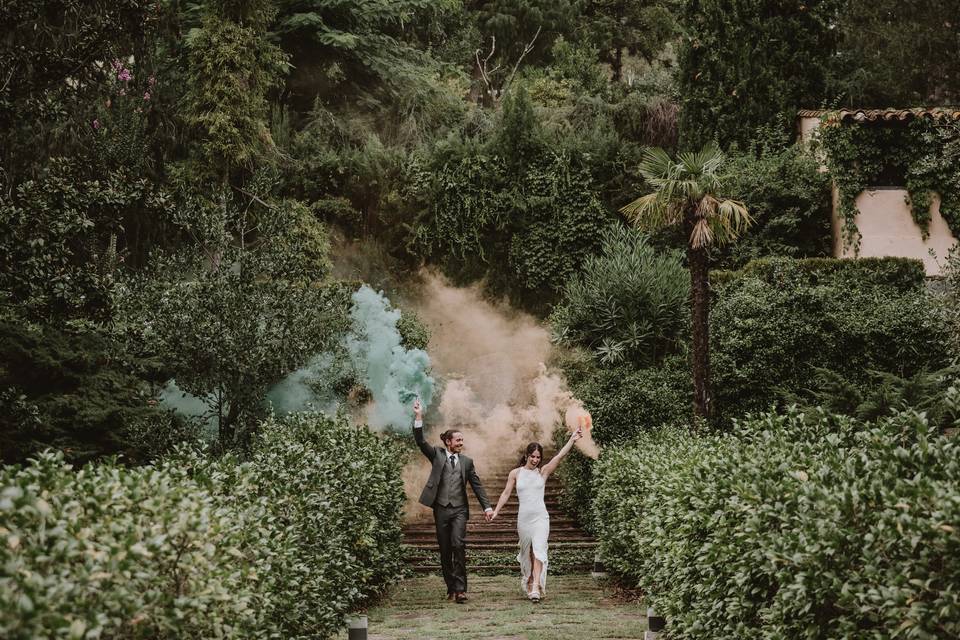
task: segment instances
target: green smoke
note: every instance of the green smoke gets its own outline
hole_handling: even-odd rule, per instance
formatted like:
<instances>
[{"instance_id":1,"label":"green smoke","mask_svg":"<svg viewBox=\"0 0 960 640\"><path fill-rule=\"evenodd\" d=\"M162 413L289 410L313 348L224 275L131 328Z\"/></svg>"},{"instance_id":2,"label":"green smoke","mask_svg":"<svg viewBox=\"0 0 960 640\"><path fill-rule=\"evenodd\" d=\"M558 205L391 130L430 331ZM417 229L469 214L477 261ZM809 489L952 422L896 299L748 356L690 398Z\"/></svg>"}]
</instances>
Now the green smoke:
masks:
<instances>
[{"instance_id":1,"label":"green smoke","mask_svg":"<svg viewBox=\"0 0 960 640\"><path fill-rule=\"evenodd\" d=\"M392 309L386 298L365 285L352 295L353 306L351 310L352 331L345 341L351 359L359 377L372 394L374 405L368 418L372 427L398 429L409 428L412 422L412 401L419 396L425 409L433 401L436 381L429 375L430 361L428 354L420 349L407 349L402 346L397 323L401 315L399 310Z\"/></svg>"},{"instance_id":2,"label":"green smoke","mask_svg":"<svg viewBox=\"0 0 960 640\"><path fill-rule=\"evenodd\" d=\"M370 392L373 402L368 421L374 428L405 429L412 423L412 403L418 396L425 408L433 401L436 381L429 375L430 359L426 352L419 349L409 350L403 347L397 324L402 312L392 308L388 300L365 285L353 294L350 314L352 326L341 343L342 353L324 352L313 357L306 366L291 373L268 391L267 400L277 414L309 410L333 413L341 403L334 389L336 380L351 377L362 383Z\"/></svg>"}]
</instances>

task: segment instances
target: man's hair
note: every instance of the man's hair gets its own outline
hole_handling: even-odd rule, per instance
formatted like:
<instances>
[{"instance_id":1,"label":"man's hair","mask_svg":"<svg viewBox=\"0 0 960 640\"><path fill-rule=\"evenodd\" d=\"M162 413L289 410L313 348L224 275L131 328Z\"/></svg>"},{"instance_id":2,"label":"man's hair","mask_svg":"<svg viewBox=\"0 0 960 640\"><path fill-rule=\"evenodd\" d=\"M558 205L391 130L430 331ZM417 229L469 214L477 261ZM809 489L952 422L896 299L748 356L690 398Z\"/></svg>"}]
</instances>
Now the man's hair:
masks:
<instances>
[{"instance_id":1,"label":"man's hair","mask_svg":"<svg viewBox=\"0 0 960 640\"><path fill-rule=\"evenodd\" d=\"M457 429L449 429L440 434L441 441L446 445L450 441L452 440L455 433L463 433Z\"/></svg>"}]
</instances>

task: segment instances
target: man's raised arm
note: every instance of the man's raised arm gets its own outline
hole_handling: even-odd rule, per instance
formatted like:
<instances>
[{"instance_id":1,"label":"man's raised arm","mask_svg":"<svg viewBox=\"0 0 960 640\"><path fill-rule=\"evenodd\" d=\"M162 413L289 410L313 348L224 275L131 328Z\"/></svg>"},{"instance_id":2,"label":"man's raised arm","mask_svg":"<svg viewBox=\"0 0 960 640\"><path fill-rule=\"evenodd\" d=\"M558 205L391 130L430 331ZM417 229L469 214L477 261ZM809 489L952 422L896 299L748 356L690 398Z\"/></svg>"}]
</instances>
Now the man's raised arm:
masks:
<instances>
[{"instance_id":1,"label":"man's raised arm","mask_svg":"<svg viewBox=\"0 0 960 640\"><path fill-rule=\"evenodd\" d=\"M428 444L425 440L423 434L422 409L419 398L414 403L413 407L415 416L413 431L415 441L423 453L432 462L436 454L435 448Z\"/></svg>"}]
</instances>

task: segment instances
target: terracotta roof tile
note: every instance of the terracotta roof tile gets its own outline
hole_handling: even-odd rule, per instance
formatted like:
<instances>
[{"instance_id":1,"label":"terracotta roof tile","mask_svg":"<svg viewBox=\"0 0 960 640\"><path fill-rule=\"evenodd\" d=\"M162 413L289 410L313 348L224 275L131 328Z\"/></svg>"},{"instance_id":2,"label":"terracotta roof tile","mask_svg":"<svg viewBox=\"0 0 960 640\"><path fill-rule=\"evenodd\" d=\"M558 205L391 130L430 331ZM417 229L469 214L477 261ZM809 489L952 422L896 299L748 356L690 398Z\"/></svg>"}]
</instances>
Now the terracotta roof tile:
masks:
<instances>
[{"instance_id":1,"label":"terracotta roof tile","mask_svg":"<svg viewBox=\"0 0 960 640\"><path fill-rule=\"evenodd\" d=\"M926 118L938 120L960 120L960 107L933 107L929 108L895 109L851 109L829 110L800 110L797 116L802 118L811 117L822 117L826 115L834 115L842 122L905 122L917 118Z\"/></svg>"}]
</instances>

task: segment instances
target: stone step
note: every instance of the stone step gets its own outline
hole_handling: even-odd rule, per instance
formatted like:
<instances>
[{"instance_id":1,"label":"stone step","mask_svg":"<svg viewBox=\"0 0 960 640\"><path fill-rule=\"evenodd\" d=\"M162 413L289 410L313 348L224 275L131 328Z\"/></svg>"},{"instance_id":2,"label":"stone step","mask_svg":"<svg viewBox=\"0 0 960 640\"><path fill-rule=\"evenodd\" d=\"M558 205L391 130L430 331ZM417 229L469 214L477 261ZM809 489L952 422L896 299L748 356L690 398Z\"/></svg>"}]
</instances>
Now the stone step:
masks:
<instances>
[{"instance_id":1,"label":"stone step","mask_svg":"<svg viewBox=\"0 0 960 640\"><path fill-rule=\"evenodd\" d=\"M468 524L467 531L471 539L486 538L500 536L517 536L517 530L515 526L506 526L486 523L482 524ZM573 526L551 527L550 538L561 538L576 535L589 537L578 528ZM435 537L437 532L434 526L404 529L403 534L404 538Z\"/></svg>"},{"instance_id":2,"label":"stone step","mask_svg":"<svg viewBox=\"0 0 960 640\"><path fill-rule=\"evenodd\" d=\"M482 538L475 536L467 536L467 548L487 548L491 545L507 545L511 548L518 548L518 537L514 534L502 536L491 536ZM594 543L593 538L582 534L575 534L551 536L550 545L562 543ZM436 538L425 536L405 536L402 540L403 544L420 548L430 547L437 548Z\"/></svg>"},{"instance_id":3,"label":"stone step","mask_svg":"<svg viewBox=\"0 0 960 640\"><path fill-rule=\"evenodd\" d=\"M468 553L472 550L502 550L500 551L513 550L515 553L519 546L515 539L512 541L488 541L484 542L468 540L467 545ZM584 540L554 541L550 540L549 549L553 550L566 549L593 549L597 547L598 543L594 540ZM439 553L439 548L434 541L432 545L424 543L412 544L404 542L410 547L414 548L418 553L429 554L435 554Z\"/></svg>"}]
</instances>

